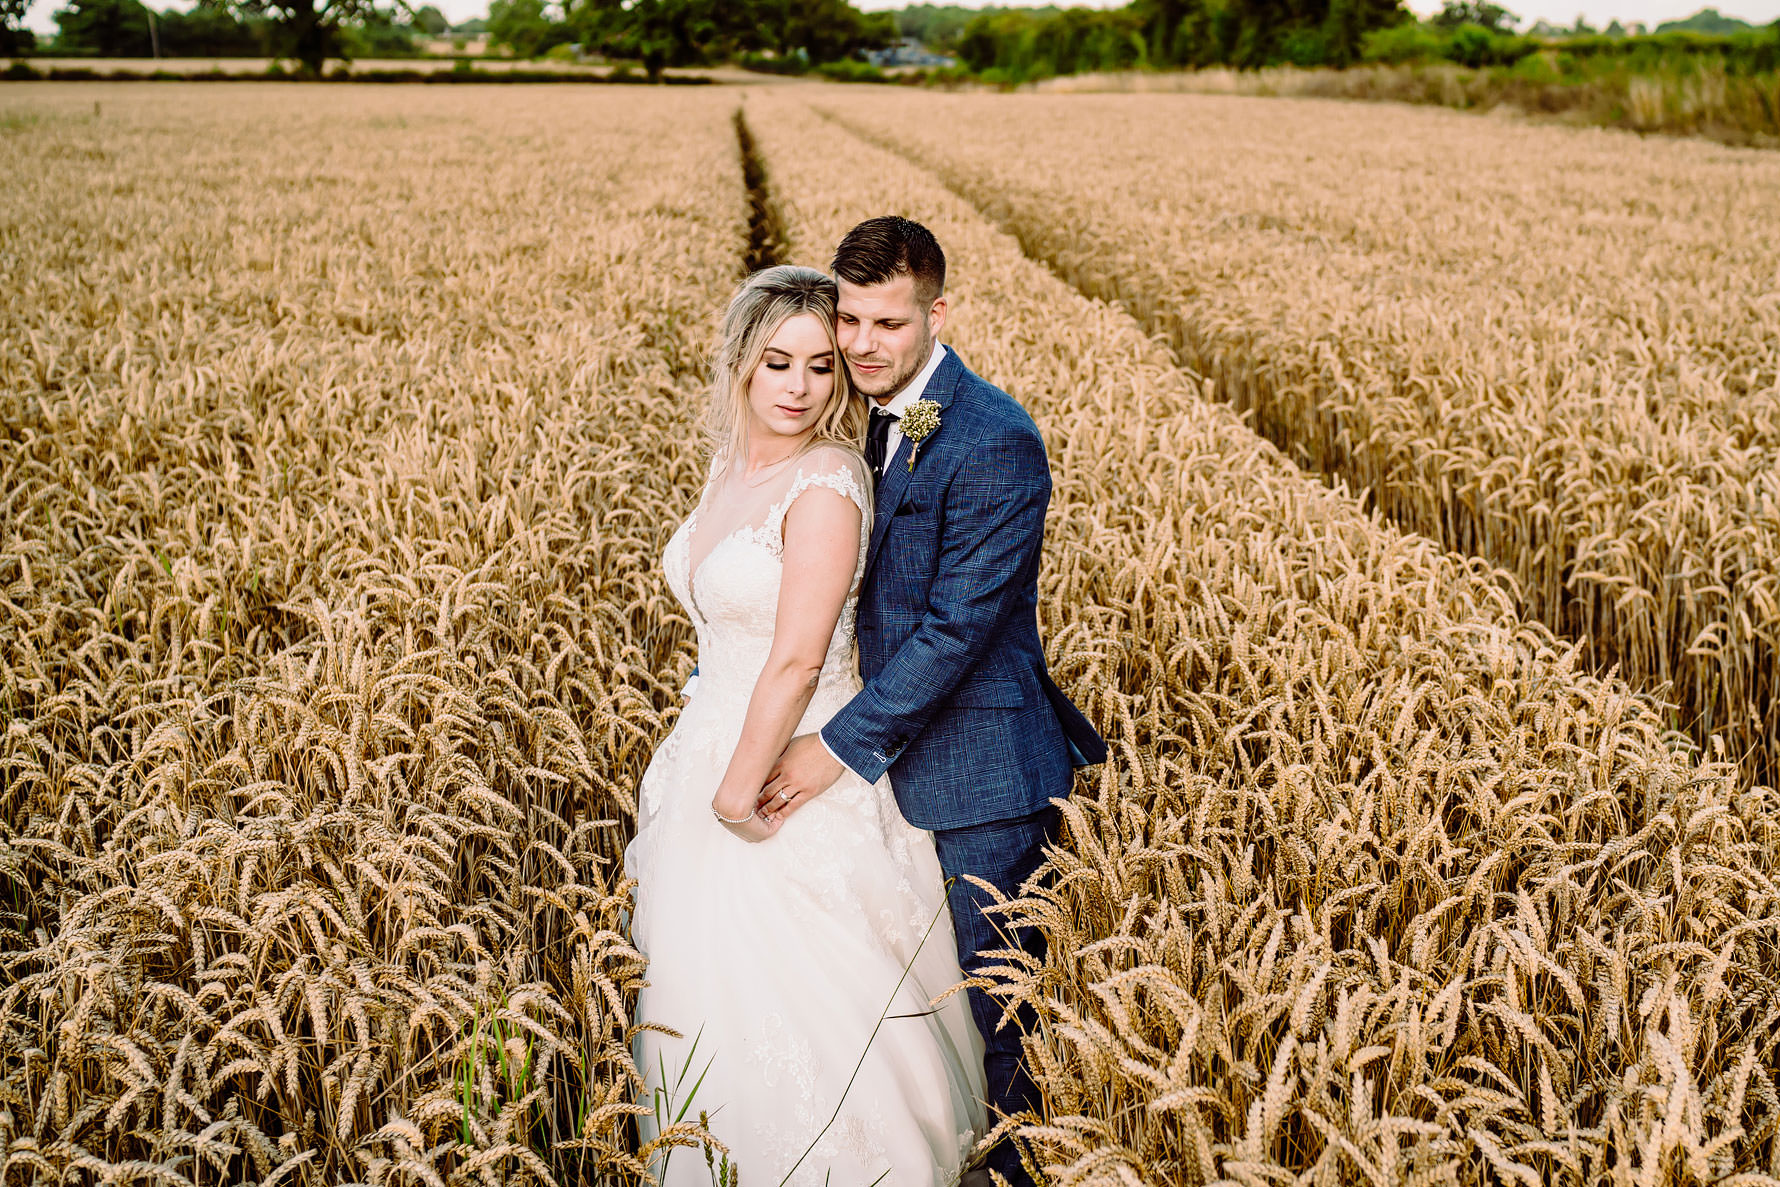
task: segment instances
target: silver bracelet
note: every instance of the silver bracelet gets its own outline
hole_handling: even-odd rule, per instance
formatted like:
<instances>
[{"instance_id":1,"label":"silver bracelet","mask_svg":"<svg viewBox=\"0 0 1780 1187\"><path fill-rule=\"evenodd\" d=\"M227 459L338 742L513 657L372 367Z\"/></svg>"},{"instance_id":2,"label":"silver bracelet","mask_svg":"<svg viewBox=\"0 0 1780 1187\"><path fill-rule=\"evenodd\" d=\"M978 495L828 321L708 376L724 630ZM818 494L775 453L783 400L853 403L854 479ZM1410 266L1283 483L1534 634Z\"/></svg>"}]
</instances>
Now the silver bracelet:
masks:
<instances>
[{"instance_id":1,"label":"silver bracelet","mask_svg":"<svg viewBox=\"0 0 1780 1187\"><path fill-rule=\"evenodd\" d=\"M723 816L713 805L711 809L713 816L720 822L727 825L742 825L755 818L758 809L751 809L747 815L738 819L733 819Z\"/></svg>"}]
</instances>

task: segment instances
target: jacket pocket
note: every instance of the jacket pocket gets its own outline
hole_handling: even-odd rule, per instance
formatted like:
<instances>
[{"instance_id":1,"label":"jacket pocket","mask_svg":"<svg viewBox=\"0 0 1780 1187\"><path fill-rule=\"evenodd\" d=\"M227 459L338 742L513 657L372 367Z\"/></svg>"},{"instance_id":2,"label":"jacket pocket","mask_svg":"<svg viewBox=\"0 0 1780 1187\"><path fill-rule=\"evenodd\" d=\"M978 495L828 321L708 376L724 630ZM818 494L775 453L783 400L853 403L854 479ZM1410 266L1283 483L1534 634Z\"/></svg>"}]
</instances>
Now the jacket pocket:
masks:
<instances>
[{"instance_id":1,"label":"jacket pocket","mask_svg":"<svg viewBox=\"0 0 1780 1187\"><path fill-rule=\"evenodd\" d=\"M970 679L949 698L948 704L954 707L967 708L1000 708L1017 709L1025 706L1030 700L1019 681L1011 679Z\"/></svg>"}]
</instances>

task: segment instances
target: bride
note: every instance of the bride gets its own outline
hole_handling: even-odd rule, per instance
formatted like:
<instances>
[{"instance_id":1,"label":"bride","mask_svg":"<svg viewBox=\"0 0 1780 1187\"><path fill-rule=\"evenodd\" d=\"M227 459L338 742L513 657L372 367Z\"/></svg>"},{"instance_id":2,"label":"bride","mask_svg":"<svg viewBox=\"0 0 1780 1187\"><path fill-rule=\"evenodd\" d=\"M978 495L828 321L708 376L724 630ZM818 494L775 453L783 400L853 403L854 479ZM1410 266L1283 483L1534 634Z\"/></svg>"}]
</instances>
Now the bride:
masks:
<instances>
[{"instance_id":1,"label":"bride","mask_svg":"<svg viewBox=\"0 0 1780 1187\"><path fill-rule=\"evenodd\" d=\"M754 811L760 787L792 736L815 732L860 689L853 617L869 529L869 480L859 453L867 411L847 383L835 340L837 286L821 272L787 265L750 277L729 305L706 425L716 449L697 509L669 540L663 560L667 581L698 630L699 673L678 723L652 759L641 783L638 835L626 853L626 868L639 882L631 935L650 963L636 1018L659 1028L640 1030L635 1052L655 1116L640 1118L645 1142L676 1119L695 1120L702 1113L752 1187L781 1183L925 1187L952 1184L983 1120L982 1048L963 993L929 1004L961 980L934 841L901 819L887 778L870 785L850 773L799 812L770 820ZM712 1183L699 1151L680 1149L650 1168L669 1187Z\"/></svg>"}]
</instances>

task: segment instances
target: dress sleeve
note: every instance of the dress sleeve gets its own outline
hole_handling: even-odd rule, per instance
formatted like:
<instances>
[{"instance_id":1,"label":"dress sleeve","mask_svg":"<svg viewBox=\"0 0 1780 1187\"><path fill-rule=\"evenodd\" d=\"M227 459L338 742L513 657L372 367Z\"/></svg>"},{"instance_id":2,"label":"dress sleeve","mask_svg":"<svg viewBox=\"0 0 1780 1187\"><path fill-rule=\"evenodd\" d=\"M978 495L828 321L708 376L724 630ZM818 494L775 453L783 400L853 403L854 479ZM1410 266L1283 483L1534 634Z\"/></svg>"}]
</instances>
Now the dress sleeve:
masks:
<instances>
[{"instance_id":1,"label":"dress sleeve","mask_svg":"<svg viewBox=\"0 0 1780 1187\"><path fill-rule=\"evenodd\" d=\"M871 513L870 500L863 481L864 469L863 461L850 453L824 447L803 464L779 501L769 512L764 525L777 548L782 548L783 519L798 496L812 487L824 487L842 495L856 504L861 511L865 534L868 538Z\"/></svg>"}]
</instances>

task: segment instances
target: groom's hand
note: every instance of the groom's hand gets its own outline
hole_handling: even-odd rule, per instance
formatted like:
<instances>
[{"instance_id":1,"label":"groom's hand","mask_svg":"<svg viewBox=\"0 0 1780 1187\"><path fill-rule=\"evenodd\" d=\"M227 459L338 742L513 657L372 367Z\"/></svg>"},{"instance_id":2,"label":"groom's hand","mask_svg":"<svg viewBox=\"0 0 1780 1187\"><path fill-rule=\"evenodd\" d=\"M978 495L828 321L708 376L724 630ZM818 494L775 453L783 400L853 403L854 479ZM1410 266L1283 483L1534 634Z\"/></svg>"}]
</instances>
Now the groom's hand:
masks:
<instances>
[{"instance_id":1,"label":"groom's hand","mask_svg":"<svg viewBox=\"0 0 1780 1187\"><path fill-rule=\"evenodd\" d=\"M757 800L757 811L770 820L781 821L827 789L840 777L845 767L833 757L816 734L793 737L770 774Z\"/></svg>"}]
</instances>

